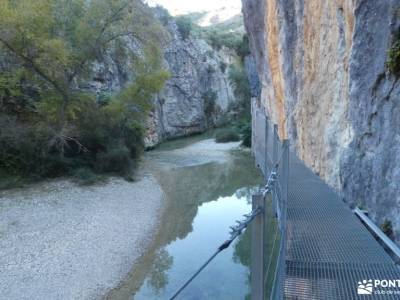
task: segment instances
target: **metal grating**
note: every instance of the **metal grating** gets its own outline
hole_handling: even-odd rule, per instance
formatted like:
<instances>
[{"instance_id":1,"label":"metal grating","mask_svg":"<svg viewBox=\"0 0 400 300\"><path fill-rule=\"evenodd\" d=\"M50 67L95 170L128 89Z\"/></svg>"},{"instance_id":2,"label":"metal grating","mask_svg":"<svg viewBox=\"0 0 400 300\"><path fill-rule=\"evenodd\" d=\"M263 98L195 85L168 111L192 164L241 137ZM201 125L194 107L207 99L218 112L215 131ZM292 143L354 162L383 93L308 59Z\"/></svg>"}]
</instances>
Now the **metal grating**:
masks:
<instances>
[{"instance_id":1,"label":"metal grating","mask_svg":"<svg viewBox=\"0 0 400 300\"><path fill-rule=\"evenodd\" d=\"M280 269L276 271L284 274L283 298L293 300L324 299L400 299L400 290L396 287L389 290L399 293L394 295L357 295L357 283L362 280L377 279L400 279L400 269L380 245L335 192L307 167L291 152L289 167L289 188L288 193L285 240L286 238L285 261L277 264ZM269 124L262 107L253 101L252 105L253 121L253 150L257 163L266 176L272 167L269 157L273 157L273 148L271 140L274 128ZM277 299L283 297L277 292ZM278 153L282 147L280 143Z\"/></svg>"},{"instance_id":2,"label":"metal grating","mask_svg":"<svg viewBox=\"0 0 400 300\"><path fill-rule=\"evenodd\" d=\"M324 299L334 300L341 299L345 300L349 299L399 299L400 295L357 295L357 282L364 279L372 279L377 278L381 279L390 278L398 278L399 272L397 267L393 264L370 264L366 263L362 264L340 263L318 263L295 261L286 261L286 277L284 290L285 294L285 299L295 300L308 299Z\"/></svg>"}]
</instances>

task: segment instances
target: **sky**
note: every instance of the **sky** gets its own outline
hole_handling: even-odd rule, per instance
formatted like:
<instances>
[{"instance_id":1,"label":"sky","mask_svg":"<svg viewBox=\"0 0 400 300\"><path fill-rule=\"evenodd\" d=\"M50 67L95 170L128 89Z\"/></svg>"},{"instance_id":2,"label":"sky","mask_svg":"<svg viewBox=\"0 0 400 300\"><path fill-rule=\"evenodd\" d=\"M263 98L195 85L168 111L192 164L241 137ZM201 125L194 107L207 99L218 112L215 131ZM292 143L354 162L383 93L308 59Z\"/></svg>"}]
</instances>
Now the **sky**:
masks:
<instances>
[{"instance_id":1,"label":"sky","mask_svg":"<svg viewBox=\"0 0 400 300\"><path fill-rule=\"evenodd\" d=\"M189 12L202 11L211 11L219 8L226 7L236 7L241 8L241 0L147 0L148 4L152 6L156 5L160 5L164 7L169 10L171 14L180 14Z\"/></svg>"}]
</instances>

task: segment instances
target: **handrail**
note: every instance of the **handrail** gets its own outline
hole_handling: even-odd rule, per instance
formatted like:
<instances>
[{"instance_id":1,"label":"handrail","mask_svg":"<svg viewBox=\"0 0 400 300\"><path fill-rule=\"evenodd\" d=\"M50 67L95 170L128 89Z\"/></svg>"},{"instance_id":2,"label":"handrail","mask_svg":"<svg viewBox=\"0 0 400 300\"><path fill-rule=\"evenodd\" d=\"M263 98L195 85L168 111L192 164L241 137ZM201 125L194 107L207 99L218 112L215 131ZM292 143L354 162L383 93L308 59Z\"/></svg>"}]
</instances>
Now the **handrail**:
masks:
<instances>
[{"instance_id":1,"label":"handrail","mask_svg":"<svg viewBox=\"0 0 400 300\"><path fill-rule=\"evenodd\" d=\"M260 254L259 245L263 245L263 252L266 251L264 240L264 228L254 228L252 236L252 247L257 245L257 251L252 251L252 266L251 270L252 274L252 292L252 299L257 300L264 299L266 292L266 287L265 283L261 285L262 279L268 277L272 278L272 285L268 291L272 300L283 299L283 295L286 266L286 224L288 189L289 155L289 140L280 140L278 133L278 126L272 123L270 119L266 116L264 110L253 101L252 104L252 125L253 129L252 134L252 152L255 156L256 162L264 175L268 179L267 186L272 178L273 179L272 190L272 213L270 217L276 220L276 234L279 234L279 252L276 258L276 262L273 273L269 274L270 268L261 272L260 268L257 264L264 266L264 253ZM268 224L269 220L263 220L261 224ZM260 217L266 218L266 214ZM267 201L264 196L263 202ZM271 266L271 261L267 264ZM252 200L257 202L257 199ZM269 251L274 251L275 248Z\"/></svg>"},{"instance_id":2,"label":"handrail","mask_svg":"<svg viewBox=\"0 0 400 300\"><path fill-rule=\"evenodd\" d=\"M251 269L252 276L260 276L254 281L258 281L263 275L265 280L262 298L258 289L254 295L252 289L252 300L259 300L268 295L268 300L281 300L285 298L300 297L324 299L328 298L339 299L358 299L358 290L356 285L366 279L373 278L398 278L400 273L398 266L400 262L400 248L375 224L358 207L353 212L364 223L365 227L361 227L358 221L345 206L337 205L336 200L341 203L340 197L320 179L307 168L294 152L289 155L295 171L290 173L291 182L290 204L288 213L288 203L289 141L279 141L278 129L265 114L262 104L252 101L252 122L253 134L252 149L256 162L264 174L274 173L274 184L271 198L265 199L264 224L267 224L265 232L268 236L264 237L267 253L270 252L265 273L253 272L255 268ZM293 279L298 277L302 279L302 287L291 284ZM250 257L258 262L264 257L262 255ZM374 234L381 244L371 237L370 233ZM252 241L259 238L259 235L252 235ZM328 238L318 238L322 233L324 237L331 234ZM313 179L312 185L304 179ZM400 286L395 291L399 296ZM383 248L392 252L388 255ZM266 159L270 154L273 159ZM280 246L276 247L275 240ZM275 165L278 160L281 164Z\"/></svg>"},{"instance_id":3,"label":"handrail","mask_svg":"<svg viewBox=\"0 0 400 300\"><path fill-rule=\"evenodd\" d=\"M385 234L379 227L375 225L372 221L363 211L358 208L356 208L352 211L369 227L367 228L371 229L378 237L397 257L400 261L400 250L398 246L388 237Z\"/></svg>"}]
</instances>

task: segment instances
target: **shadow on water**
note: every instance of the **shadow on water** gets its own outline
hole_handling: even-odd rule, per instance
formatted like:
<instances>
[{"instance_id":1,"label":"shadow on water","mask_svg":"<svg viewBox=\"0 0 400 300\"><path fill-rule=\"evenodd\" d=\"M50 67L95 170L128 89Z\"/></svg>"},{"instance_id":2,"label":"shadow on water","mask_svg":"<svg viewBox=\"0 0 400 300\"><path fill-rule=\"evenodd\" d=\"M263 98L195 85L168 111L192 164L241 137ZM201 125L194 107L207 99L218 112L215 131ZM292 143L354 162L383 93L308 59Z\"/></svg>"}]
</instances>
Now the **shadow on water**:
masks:
<instances>
[{"instance_id":1,"label":"shadow on water","mask_svg":"<svg viewBox=\"0 0 400 300\"><path fill-rule=\"evenodd\" d=\"M159 231L151 247L139 260L126 280L108 294L106 299L168 299L179 287L216 249L228 236L230 226L245 213L251 210L251 199L252 188L262 183L261 177L249 153L241 151L224 151L224 156L219 152L211 159L206 158L203 162L199 162L200 152L178 149L177 153L172 145L167 145L162 149L147 153L147 167L156 178L165 193L166 205L161 221ZM249 291L248 281L249 277L249 238L244 235L234 245L217 257L183 293L181 299L245 299ZM186 142L178 142L177 147L188 146ZM193 160L195 164L190 163L191 155Z\"/></svg>"}]
</instances>

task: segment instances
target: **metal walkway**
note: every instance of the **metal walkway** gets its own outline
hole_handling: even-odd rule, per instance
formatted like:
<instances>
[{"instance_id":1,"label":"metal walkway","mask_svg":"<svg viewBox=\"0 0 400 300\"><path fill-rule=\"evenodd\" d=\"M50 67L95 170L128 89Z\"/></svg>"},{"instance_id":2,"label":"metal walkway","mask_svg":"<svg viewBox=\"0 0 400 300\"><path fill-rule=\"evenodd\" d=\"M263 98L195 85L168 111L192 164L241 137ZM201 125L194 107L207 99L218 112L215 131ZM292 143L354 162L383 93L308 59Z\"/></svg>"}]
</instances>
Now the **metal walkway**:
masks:
<instances>
[{"instance_id":1,"label":"metal walkway","mask_svg":"<svg viewBox=\"0 0 400 300\"><path fill-rule=\"evenodd\" d=\"M286 215L283 237L285 253L281 262L277 264L277 273L284 273L284 279L282 284L279 288L281 296L273 296L278 299L300 300L317 299L325 300L334 299L344 300L359 299L400 299L400 289L395 287L379 289L375 288L371 295L359 295L357 290L359 281L368 280L400 280L400 269L373 236L334 191L307 167L291 152L289 156L288 188L287 204L284 203ZM267 177L271 169L270 162L277 158L271 145L271 136L277 136L265 115L264 109L252 102L253 128L253 150L257 163ZM391 291L390 295L375 294L378 290Z\"/></svg>"},{"instance_id":2,"label":"metal walkway","mask_svg":"<svg viewBox=\"0 0 400 300\"><path fill-rule=\"evenodd\" d=\"M295 155L291 154L289 166L289 191L287 209L286 277L284 291L285 299L400 299L400 295L357 295L358 281L373 279L400 279L400 270L391 258L377 241L333 190L299 160ZM391 287L392 291L397 290Z\"/></svg>"}]
</instances>

